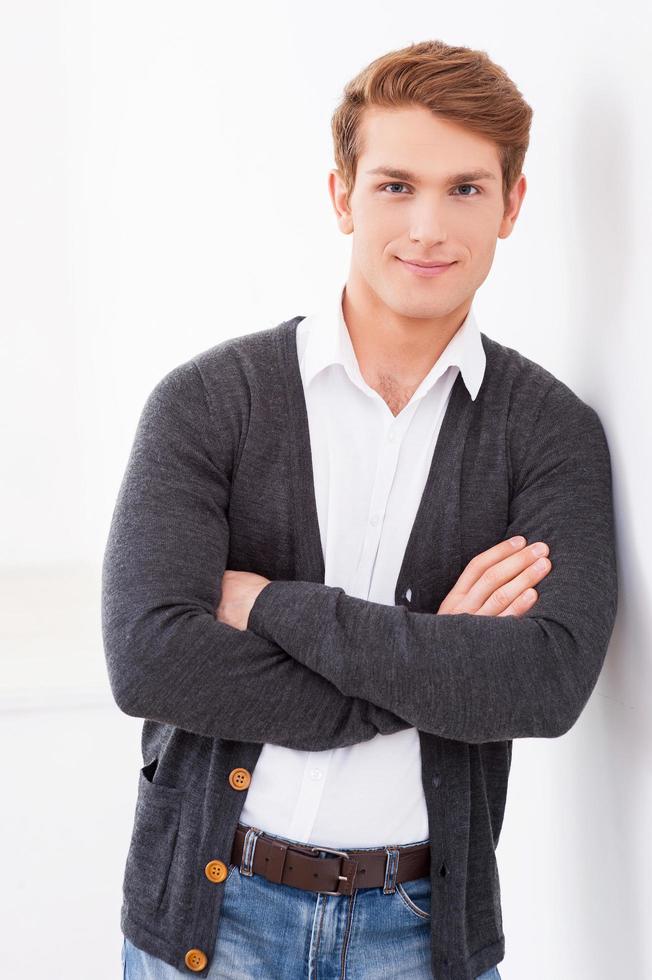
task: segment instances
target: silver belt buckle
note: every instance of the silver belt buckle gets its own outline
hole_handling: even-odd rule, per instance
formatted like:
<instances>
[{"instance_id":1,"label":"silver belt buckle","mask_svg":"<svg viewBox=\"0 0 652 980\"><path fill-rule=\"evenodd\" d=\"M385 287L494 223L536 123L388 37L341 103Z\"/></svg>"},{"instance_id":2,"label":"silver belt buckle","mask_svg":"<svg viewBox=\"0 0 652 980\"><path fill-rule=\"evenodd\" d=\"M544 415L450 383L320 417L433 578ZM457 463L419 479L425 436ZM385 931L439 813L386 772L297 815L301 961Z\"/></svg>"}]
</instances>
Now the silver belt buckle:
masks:
<instances>
[{"instance_id":1,"label":"silver belt buckle","mask_svg":"<svg viewBox=\"0 0 652 980\"><path fill-rule=\"evenodd\" d=\"M336 854L349 860L349 853L344 851L322 846L311 846L312 851L324 851L330 854ZM337 891L321 891L322 894L335 895L341 895L343 892ZM338 874L338 880L349 880L348 877Z\"/></svg>"}]
</instances>

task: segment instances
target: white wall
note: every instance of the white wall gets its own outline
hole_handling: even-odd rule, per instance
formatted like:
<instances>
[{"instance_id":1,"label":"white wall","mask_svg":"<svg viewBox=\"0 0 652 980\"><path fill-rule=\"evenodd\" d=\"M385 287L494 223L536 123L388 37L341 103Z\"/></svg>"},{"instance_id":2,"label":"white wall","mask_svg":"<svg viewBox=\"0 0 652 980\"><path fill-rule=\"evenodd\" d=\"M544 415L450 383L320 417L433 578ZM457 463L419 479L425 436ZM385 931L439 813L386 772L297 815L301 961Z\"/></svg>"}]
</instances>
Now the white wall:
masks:
<instances>
[{"instance_id":1,"label":"white wall","mask_svg":"<svg viewBox=\"0 0 652 980\"><path fill-rule=\"evenodd\" d=\"M1 710L4 784L0 953L4 977L108 980L119 975L119 890L134 809L141 722L121 714L110 699L99 630L99 569L113 506L144 397L168 369L223 339L307 313L327 283L346 274L350 242L337 231L326 188L332 160L330 117L346 80L382 52L431 37L483 49L509 72L534 109L531 145L524 168L530 186L513 235L498 244L493 270L475 299L480 329L548 367L599 411L612 451L619 542L620 604L611 650L597 688L578 724L560 740L517 740L499 856L507 953L500 969L503 980L587 980L652 976L651 764L652 712L648 490L650 479L649 313L651 186L649 7L642 4L550 3L538 10L518 4L334 3L320 10L300 2L244 4L23 0L0 11L0 296L2 376L0 395Z\"/></svg>"}]
</instances>

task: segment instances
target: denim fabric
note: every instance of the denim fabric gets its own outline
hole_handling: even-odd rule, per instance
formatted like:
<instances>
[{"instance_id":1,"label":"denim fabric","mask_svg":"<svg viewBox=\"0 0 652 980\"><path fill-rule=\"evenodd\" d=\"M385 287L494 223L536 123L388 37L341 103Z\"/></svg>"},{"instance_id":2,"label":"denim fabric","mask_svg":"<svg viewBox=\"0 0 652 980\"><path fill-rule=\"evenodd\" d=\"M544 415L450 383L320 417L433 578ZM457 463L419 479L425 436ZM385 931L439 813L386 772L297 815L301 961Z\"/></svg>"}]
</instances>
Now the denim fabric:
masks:
<instances>
[{"instance_id":1,"label":"denim fabric","mask_svg":"<svg viewBox=\"0 0 652 980\"><path fill-rule=\"evenodd\" d=\"M274 884L258 873L250 875L241 872L242 865L229 864L216 943L208 973L209 980L333 980L383 980L389 976L394 980L432 980L431 957L430 876L397 883L394 893L385 894L382 887L356 889L349 897L310 892L284 884ZM186 980L191 974L180 971L137 947L125 936L122 955L125 980ZM498 968L492 966L476 980L501 980ZM287 843L288 838L267 834Z\"/></svg>"}]
</instances>

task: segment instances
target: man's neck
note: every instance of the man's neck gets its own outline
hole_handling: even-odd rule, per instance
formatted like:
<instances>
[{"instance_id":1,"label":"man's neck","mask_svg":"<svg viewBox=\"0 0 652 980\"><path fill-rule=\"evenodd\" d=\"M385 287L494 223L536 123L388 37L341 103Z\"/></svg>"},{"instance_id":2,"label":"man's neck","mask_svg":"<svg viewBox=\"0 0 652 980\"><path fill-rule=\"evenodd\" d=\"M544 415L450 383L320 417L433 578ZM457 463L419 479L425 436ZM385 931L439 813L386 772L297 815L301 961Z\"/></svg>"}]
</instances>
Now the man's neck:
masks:
<instances>
[{"instance_id":1,"label":"man's neck","mask_svg":"<svg viewBox=\"0 0 652 980\"><path fill-rule=\"evenodd\" d=\"M364 291L356 288L355 283L347 282L342 296L342 312L361 373L366 383L380 394L392 412L396 416L408 402L423 379L427 375L465 319L471 306L471 300L439 321L400 317L384 306L379 312L366 301Z\"/></svg>"}]
</instances>

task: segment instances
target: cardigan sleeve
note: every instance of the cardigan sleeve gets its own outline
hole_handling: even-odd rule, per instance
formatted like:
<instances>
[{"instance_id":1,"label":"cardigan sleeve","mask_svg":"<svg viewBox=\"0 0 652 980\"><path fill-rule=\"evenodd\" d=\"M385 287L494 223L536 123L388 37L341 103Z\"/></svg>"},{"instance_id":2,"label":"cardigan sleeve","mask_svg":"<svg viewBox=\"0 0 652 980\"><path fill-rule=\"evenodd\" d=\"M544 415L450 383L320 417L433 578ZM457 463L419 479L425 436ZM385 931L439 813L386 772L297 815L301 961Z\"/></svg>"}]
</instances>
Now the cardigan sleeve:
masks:
<instances>
[{"instance_id":1,"label":"cardigan sleeve","mask_svg":"<svg viewBox=\"0 0 652 980\"><path fill-rule=\"evenodd\" d=\"M401 716L422 731L471 743L527 737L556 737L565 734L577 720L597 681L607 650L617 610L617 584L610 452L598 414L556 378L535 401L539 407L525 425L519 418L510 425L509 450L513 474L506 539L521 533L530 544L539 539L548 543L552 569L537 585L538 599L527 613L521 617L425 613L348 596L342 588L312 582L272 581L259 593L249 615L248 629L276 642L293 657L331 681L344 695L363 698Z\"/></svg>"},{"instance_id":2,"label":"cardigan sleeve","mask_svg":"<svg viewBox=\"0 0 652 980\"><path fill-rule=\"evenodd\" d=\"M227 511L230 489L229 471L198 366L190 360L169 372L155 387L145 402L115 506L103 559L101 609L104 652L112 694L119 708L128 715L160 721L202 735L315 751L349 745L410 727L402 718L363 699L342 694L332 682L292 658L272 641L216 620L229 544Z\"/></svg>"}]
</instances>

